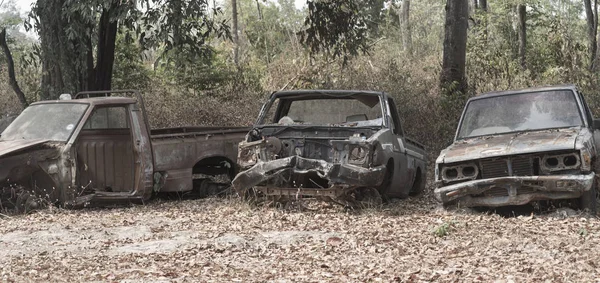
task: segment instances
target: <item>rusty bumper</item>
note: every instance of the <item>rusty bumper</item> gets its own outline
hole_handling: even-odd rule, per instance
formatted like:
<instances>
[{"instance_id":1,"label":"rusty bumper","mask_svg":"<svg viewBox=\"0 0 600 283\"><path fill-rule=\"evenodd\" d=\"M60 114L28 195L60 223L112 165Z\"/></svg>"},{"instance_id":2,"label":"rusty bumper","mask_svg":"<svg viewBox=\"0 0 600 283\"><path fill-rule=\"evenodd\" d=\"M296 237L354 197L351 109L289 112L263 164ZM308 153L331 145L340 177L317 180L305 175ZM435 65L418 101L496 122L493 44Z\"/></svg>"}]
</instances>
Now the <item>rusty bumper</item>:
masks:
<instances>
[{"instance_id":1,"label":"rusty bumper","mask_svg":"<svg viewBox=\"0 0 600 283\"><path fill-rule=\"evenodd\" d=\"M384 165L368 168L347 164L330 163L323 160L311 159L295 156L279 159L267 162L261 162L238 174L232 182L233 188L240 194L251 188L255 187L267 195L282 195L325 196L336 197L344 193L346 190L361 187L376 187L382 184L386 169ZM287 185L281 186L270 184L263 184L287 172L293 175L298 174L312 174L316 173L319 177L327 180L329 187L307 188L300 188Z\"/></svg>"},{"instance_id":2,"label":"rusty bumper","mask_svg":"<svg viewBox=\"0 0 600 283\"><path fill-rule=\"evenodd\" d=\"M484 206L489 207L495 207L513 205L523 205L532 201L541 200L568 199L577 198L581 196L582 192L590 190L593 186L595 174L593 172L588 174L572 175L504 177L480 180L475 180L453 185L442 187L435 189L434 193L437 200L445 204L452 203L456 203L466 207Z\"/></svg>"}]
</instances>

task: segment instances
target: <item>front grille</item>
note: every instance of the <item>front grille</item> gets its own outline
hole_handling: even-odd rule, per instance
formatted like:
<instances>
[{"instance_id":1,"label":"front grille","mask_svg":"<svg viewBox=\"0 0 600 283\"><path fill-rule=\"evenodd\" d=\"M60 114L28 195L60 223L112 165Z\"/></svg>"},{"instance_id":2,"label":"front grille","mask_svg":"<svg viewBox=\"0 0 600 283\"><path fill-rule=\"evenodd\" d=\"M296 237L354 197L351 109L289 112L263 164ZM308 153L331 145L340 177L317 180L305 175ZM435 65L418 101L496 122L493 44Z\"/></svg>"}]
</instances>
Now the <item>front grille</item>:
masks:
<instances>
[{"instance_id":1,"label":"front grille","mask_svg":"<svg viewBox=\"0 0 600 283\"><path fill-rule=\"evenodd\" d=\"M508 167L508 163L507 165L506 159L495 159L493 160L481 160L481 166L482 176L484 179L502 177L509 176Z\"/></svg>"},{"instance_id":2,"label":"front grille","mask_svg":"<svg viewBox=\"0 0 600 283\"><path fill-rule=\"evenodd\" d=\"M481 168L482 178L486 179L489 178L494 178L512 176L529 176L533 175L533 157L514 157L512 158L503 158L483 160L481 162ZM511 165L512 173L509 168L509 164Z\"/></svg>"},{"instance_id":3,"label":"front grille","mask_svg":"<svg viewBox=\"0 0 600 283\"><path fill-rule=\"evenodd\" d=\"M513 176L532 176L533 174L533 158L529 157L516 157L511 159L512 165Z\"/></svg>"}]
</instances>

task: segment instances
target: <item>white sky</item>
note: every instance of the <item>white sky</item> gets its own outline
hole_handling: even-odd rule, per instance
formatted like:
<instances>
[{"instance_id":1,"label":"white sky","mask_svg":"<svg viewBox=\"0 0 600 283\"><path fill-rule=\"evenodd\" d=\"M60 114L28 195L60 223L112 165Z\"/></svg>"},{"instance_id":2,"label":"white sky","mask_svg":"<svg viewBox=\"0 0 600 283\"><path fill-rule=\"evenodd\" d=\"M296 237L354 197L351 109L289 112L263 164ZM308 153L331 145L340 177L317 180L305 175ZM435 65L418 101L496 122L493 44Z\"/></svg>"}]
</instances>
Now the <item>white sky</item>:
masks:
<instances>
[{"instance_id":1,"label":"white sky","mask_svg":"<svg viewBox=\"0 0 600 283\"><path fill-rule=\"evenodd\" d=\"M35 0L15 0L15 2L22 13L26 13L30 11L31 5Z\"/></svg>"}]
</instances>

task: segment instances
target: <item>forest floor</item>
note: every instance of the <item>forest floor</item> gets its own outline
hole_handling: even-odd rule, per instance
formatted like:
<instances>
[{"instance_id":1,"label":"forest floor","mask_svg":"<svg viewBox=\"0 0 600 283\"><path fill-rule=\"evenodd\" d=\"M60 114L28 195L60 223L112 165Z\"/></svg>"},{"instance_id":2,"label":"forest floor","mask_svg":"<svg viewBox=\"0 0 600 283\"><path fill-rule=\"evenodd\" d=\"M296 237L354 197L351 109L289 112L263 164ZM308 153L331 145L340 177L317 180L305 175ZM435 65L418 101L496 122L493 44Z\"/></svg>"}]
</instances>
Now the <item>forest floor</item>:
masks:
<instances>
[{"instance_id":1,"label":"forest floor","mask_svg":"<svg viewBox=\"0 0 600 283\"><path fill-rule=\"evenodd\" d=\"M459 210L452 212L443 211L428 195L420 197L394 201L380 208L352 211L322 203L310 203L307 209L254 208L233 197L190 200L154 200L150 204L104 209L63 210L54 208L23 215L0 216L0 280L18 282L91 282L256 282L331 281L335 282L404 281L561 281L590 282L600 277L600 220L566 208L548 213L504 216L498 214Z\"/></svg>"}]
</instances>

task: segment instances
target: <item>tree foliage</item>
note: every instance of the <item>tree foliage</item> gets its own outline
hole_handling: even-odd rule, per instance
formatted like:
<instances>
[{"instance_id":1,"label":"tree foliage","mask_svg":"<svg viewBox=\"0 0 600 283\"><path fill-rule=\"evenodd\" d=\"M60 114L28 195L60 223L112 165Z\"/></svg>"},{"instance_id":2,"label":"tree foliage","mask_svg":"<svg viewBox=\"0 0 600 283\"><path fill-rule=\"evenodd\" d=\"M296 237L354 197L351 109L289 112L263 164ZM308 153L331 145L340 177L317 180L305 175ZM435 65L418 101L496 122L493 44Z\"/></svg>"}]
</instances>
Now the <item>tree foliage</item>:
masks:
<instances>
[{"instance_id":1,"label":"tree foliage","mask_svg":"<svg viewBox=\"0 0 600 283\"><path fill-rule=\"evenodd\" d=\"M145 50L162 47L165 53L180 49L190 50L194 53L206 56L212 49L207 47L207 40L214 35L219 37L228 35L228 27L225 21L216 22L208 15L221 12L218 8L209 9L207 0L195 1L190 0L164 1L127 1L113 0L109 1L45 0L38 0L32 10L28 27L34 29L40 37L41 55L43 64L42 98L56 97L62 92L76 92L80 90L106 89L111 87L111 82L117 33L120 26L135 33L140 42L140 46Z\"/></svg>"},{"instance_id":2,"label":"tree foliage","mask_svg":"<svg viewBox=\"0 0 600 283\"><path fill-rule=\"evenodd\" d=\"M357 0L341 0L337 1L329 0L308 0L308 15L305 21L306 29L300 33L302 43L306 45L312 53L317 53L322 52L329 56L336 58L341 57L346 62L350 56L355 56L361 53L366 54L369 49L369 26L373 26L371 20L372 14L365 12L365 2Z\"/></svg>"}]
</instances>

